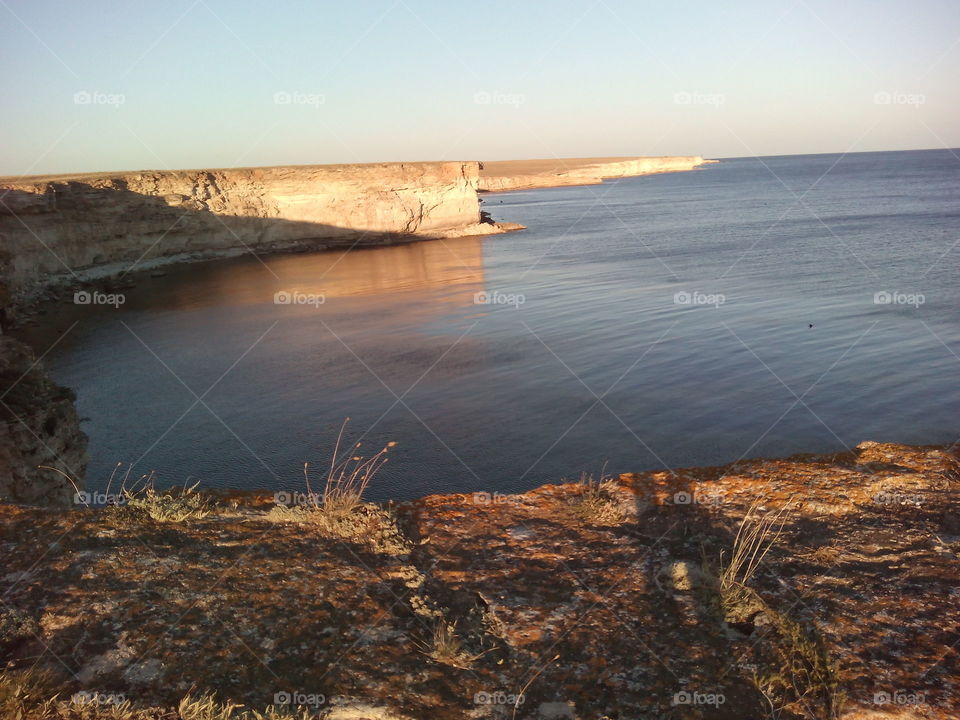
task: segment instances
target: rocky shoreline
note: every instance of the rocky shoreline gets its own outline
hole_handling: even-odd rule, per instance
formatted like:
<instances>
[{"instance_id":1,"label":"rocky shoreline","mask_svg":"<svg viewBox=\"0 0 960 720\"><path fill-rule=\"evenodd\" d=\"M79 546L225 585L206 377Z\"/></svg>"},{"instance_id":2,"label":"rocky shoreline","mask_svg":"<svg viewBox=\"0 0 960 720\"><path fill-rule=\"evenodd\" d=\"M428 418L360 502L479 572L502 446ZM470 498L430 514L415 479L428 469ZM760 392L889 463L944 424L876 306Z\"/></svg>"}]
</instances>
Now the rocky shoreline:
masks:
<instances>
[{"instance_id":1,"label":"rocky shoreline","mask_svg":"<svg viewBox=\"0 0 960 720\"><path fill-rule=\"evenodd\" d=\"M174 717L182 698L215 696L219 701L290 714L296 704L312 715L331 719L594 718L917 718L946 720L960 715L957 645L960 622L960 465L955 449L864 442L852 453L743 461L730 466L625 475L601 484L548 485L520 495L444 495L392 506L360 506L340 531L277 504L274 494L217 494L194 516L179 519L128 506L70 511L0 505L4 573L0 577L6 693L0 692L0 710L35 712L39 699L59 693L62 713L22 717ZM768 550L755 572L728 583L743 531L772 516L776 521L763 541ZM89 698L102 698L101 715L69 715ZM106 715L118 697L142 714ZM31 689L29 698L10 699L13 681Z\"/></svg>"},{"instance_id":2,"label":"rocky shoreline","mask_svg":"<svg viewBox=\"0 0 960 720\"><path fill-rule=\"evenodd\" d=\"M24 344L0 333L0 452L0 502L14 502L64 507L72 502L74 489L69 480L49 467L55 467L82 481L88 460L86 436L81 430L73 392L55 383L48 377L33 351Z\"/></svg>"},{"instance_id":3,"label":"rocky shoreline","mask_svg":"<svg viewBox=\"0 0 960 720\"><path fill-rule=\"evenodd\" d=\"M47 502L63 505L71 494L71 485L60 473L66 473L83 488L87 445L67 388L57 388L43 373L41 357L5 333L25 325L38 325L53 304L70 301L75 293L121 293L144 274L161 273L164 265L215 260L239 255L347 249L522 230L521 224L495 222L480 209L481 162L471 161L277 167L56 175L0 178L0 414L0 502ZM621 158L603 172L635 173L683 169L672 158ZM16 387L17 395L46 401L45 409L2 401ZM596 174L597 165L570 160L571 174ZM564 178L540 179L563 185Z\"/></svg>"},{"instance_id":4,"label":"rocky shoreline","mask_svg":"<svg viewBox=\"0 0 960 720\"><path fill-rule=\"evenodd\" d=\"M519 226L502 226L481 219L477 193L479 162L439 162L249 168L218 170L151 171L0 179L0 234L4 239L5 260L0 266L0 282L13 300L49 284L75 283L166 263L252 253L365 246L508 231Z\"/></svg>"},{"instance_id":5,"label":"rocky shoreline","mask_svg":"<svg viewBox=\"0 0 960 720\"><path fill-rule=\"evenodd\" d=\"M0 336L0 717L49 720L264 720L317 717L329 720L612 720L777 718L781 720L946 720L960 716L960 588L960 461L956 447L921 447L863 442L851 453L742 461L729 466L622 475L599 482L547 485L522 494L437 495L402 504L361 504L333 522L318 509L298 505L298 494L212 492L196 495L148 494L98 507L80 505L87 455L71 392L49 381L36 354L8 335ZM0 258L1 328L42 323L45 307L77 289L120 291L137 276L122 272L128 261L84 263L90 249L79 245L69 275L37 270L7 243ZM176 244L136 268L147 274L167 263L209 259L249 251L234 247L190 248ZM65 200L26 203L42 214L67 212L46 229L51 232L86 203L104 199L73 188ZM319 248L316 236L284 238L266 232L260 252ZM535 183L600 182L596 162L562 178L545 166ZM425 234L361 231L366 242L410 242ZM356 244L353 232L322 240L325 247ZM214 194L193 199L207 224ZM255 220L256 232L266 231L269 212ZM464 229L432 227L432 237Z\"/></svg>"}]
</instances>

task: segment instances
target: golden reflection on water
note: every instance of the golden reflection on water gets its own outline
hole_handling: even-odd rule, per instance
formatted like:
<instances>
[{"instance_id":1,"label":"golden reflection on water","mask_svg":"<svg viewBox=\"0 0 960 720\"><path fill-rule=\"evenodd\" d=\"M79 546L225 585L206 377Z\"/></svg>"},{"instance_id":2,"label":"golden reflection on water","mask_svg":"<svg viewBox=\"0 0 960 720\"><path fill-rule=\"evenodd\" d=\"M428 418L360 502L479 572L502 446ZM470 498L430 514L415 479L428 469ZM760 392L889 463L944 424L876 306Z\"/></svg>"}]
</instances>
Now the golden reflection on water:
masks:
<instances>
[{"instance_id":1,"label":"golden reflection on water","mask_svg":"<svg viewBox=\"0 0 960 720\"><path fill-rule=\"evenodd\" d=\"M209 306L259 304L272 301L274 293L283 292L322 296L326 299L367 296L372 298L386 294L403 293L406 300L417 300L407 293L464 306L472 305L474 294L484 289L483 237L467 237L454 239L432 240L392 246L302 254L289 254L264 257L261 262L248 258L178 267L166 277L149 280L167 309L188 310Z\"/></svg>"}]
</instances>

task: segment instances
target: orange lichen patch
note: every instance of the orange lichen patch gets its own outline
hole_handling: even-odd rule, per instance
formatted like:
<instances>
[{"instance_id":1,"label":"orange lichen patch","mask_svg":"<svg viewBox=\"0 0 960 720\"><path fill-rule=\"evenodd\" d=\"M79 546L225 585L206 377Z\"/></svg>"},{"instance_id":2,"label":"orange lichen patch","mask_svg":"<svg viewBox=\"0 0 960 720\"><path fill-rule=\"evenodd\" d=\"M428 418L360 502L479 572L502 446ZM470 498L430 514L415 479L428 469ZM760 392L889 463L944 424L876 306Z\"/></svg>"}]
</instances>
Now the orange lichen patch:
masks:
<instances>
[{"instance_id":1,"label":"orange lichen patch","mask_svg":"<svg viewBox=\"0 0 960 720\"><path fill-rule=\"evenodd\" d=\"M308 524L270 522L263 507L271 494L223 495L213 515L180 523L131 522L101 509L63 513L0 505L0 611L12 634L0 643L0 658L14 669L39 664L57 675L61 692L120 692L140 702L169 708L191 689L261 708L283 692L350 698L412 718L510 717L514 708L490 706L483 698L525 690L519 719L571 706L579 717L638 717L761 717L766 703L754 679L788 653L818 652L837 668L837 718L960 718L957 646L960 625L958 459L946 450L864 442L852 453L741 462L733 466L624 475L604 489L604 500L623 512L592 523L578 509L585 492L583 484L547 485L522 495L434 495L394 508L408 551L384 553L372 545L326 537ZM761 513L782 511L783 531L749 584L762 604L726 622L713 574L730 552L738 526L752 505ZM469 663L444 663L429 652L430 639L439 622L448 624ZM821 687L783 712L783 719L830 717ZM675 702L684 696L723 694L725 703L705 708Z\"/></svg>"},{"instance_id":2,"label":"orange lichen patch","mask_svg":"<svg viewBox=\"0 0 960 720\"><path fill-rule=\"evenodd\" d=\"M659 505L689 504L700 492L700 483L694 478L685 473L652 472L641 474L624 474L618 477L619 482L624 489L636 497L638 502Z\"/></svg>"}]
</instances>

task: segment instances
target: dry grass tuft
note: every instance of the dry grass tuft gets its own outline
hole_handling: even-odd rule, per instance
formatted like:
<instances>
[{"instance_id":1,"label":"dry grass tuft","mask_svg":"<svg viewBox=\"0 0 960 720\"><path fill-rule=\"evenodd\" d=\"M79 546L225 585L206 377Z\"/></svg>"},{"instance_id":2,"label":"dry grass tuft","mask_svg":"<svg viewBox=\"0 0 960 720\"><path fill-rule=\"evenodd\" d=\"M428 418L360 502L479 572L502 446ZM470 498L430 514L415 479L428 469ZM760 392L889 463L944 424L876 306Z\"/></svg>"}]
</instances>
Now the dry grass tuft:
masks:
<instances>
[{"instance_id":1,"label":"dry grass tuft","mask_svg":"<svg viewBox=\"0 0 960 720\"><path fill-rule=\"evenodd\" d=\"M309 523L325 534L349 541L365 544L377 551L389 554L402 554L409 551L408 543L403 537L391 512L372 503L364 502L363 496L372 479L388 460L389 450L397 444L392 441L368 459L358 453L361 443L354 444L348 456L338 461L342 440L349 418L343 422L335 445L330 467L327 472L322 493L314 493L307 462L304 466L304 478L307 491L304 504L291 507L276 505L266 517L271 521Z\"/></svg>"},{"instance_id":2,"label":"dry grass tuft","mask_svg":"<svg viewBox=\"0 0 960 720\"><path fill-rule=\"evenodd\" d=\"M746 591L748 584L773 546L781 535L785 519L786 505L778 511L761 513L764 498L758 498L748 509L740 524L734 539L729 561L725 563L721 552L721 570L719 576L719 589L726 610L748 599Z\"/></svg>"},{"instance_id":3,"label":"dry grass tuft","mask_svg":"<svg viewBox=\"0 0 960 720\"><path fill-rule=\"evenodd\" d=\"M179 704L177 709L179 720L310 720L314 716L306 710L291 710L269 706L263 713L253 710L242 710L241 706L230 703L224 704L217 702L213 695L204 695L196 698L189 696L184 697Z\"/></svg>"},{"instance_id":4,"label":"dry grass tuft","mask_svg":"<svg viewBox=\"0 0 960 720\"><path fill-rule=\"evenodd\" d=\"M112 508L117 516L124 518L133 516L141 519L148 518L156 522L177 523L193 519L201 519L209 515L214 510L210 500L196 491L199 483L189 486L159 490L155 487L155 473L151 472L132 487L128 488L125 483L121 490L123 504Z\"/></svg>"},{"instance_id":5,"label":"dry grass tuft","mask_svg":"<svg viewBox=\"0 0 960 720\"><path fill-rule=\"evenodd\" d=\"M764 498L759 498L749 507L738 528L728 562L724 562L722 552L720 570L716 582L724 617L727 622L753 622L754 617L763 616L768 620L769 628L765 630L766 643L754 643L754 651L761 652L762 660L751 681L765 700L768 718L797 717L814 719L838 717L843 701L840 685L839 669L813 632L772 607L748 584L782 534L789 503L777 511L761 512Z\"/></svg>"},{"instance_id":6,"label":"dry grass tuft","mask_svg":"<svg viewBox=\"0 0 960 720\"><path fill-rule=\"evenodd\" d=\"M585 522L606 525L615 525L623 522L627 517L615 494L616 483L602 473L597 481L591 475L584 473L580 477L576 494L571 498L570 503L575 515Z\"/></svg>"},{"instance_id":7,"label":"dry grass tuft","mask_svg":"<svg viewBox=\"0 0 960 720\"><path fill-rule=\"evenodd\" d=\"M175 708L147 707L134 707L130 701L100 702L92 701L87 697L65 697L57 693L58 685L52 677L40 671L0 671L0 718L14 720L174 720L277 720L309 720L314 716L305 710L296 710L272 706L267 708L263 712L245 709L234 703L219 703L211 694L195 697L185 696Z\"/></svg>"},{"instance_id":8,"label":"dry grass tuft","mask_svg":"<svg viewBox=\"0 0 960 720\"><path fill-rule=\"evenodd\" d=\"M417 643L420 647L421 652L436 662L461 669L470 669L473 665L484 653L472 655L467 652L462 641L457 634L455 626L442 619L436 623L431 637L425 642Z\"/></svg>"},{"instance_id":9,"label":"dry grass tuft","mask_svg":"<svg viewBox=\"0 0 960 720\"><path fill-rule=\"evenodd\" d=\"M399 529L395 517L391 512L372 503L363 503L347 514L341 512L327 513L320 507L299 506L295 507L276 506L267 513L266 519L275 522L292 522L308 524L325 535L366 546L375 552L390 555L403 555L409 552L410 545Z\"/></svg>"},{"instance_id":10,"label":"dry grass tuft","mask_svg":"<svg viewBox=\"0 0 960 720\"><path fill-rule=\"evenodd\" d=\"M320 509L329 515L350 515L363 501L363 496L371 480L388 460L387 453L397 443L391 442L370 458L363 457L356 451L362 444L357 442L351 449L352 452L343 459L338 461L343 434L349 421L348 417L342 425L332 455L331 464L326 476L322 495L317 503ZM309 464L304 464L304 475L309 498L318 497L313 493L309 475Z\"/></svg>"}]
</instances>

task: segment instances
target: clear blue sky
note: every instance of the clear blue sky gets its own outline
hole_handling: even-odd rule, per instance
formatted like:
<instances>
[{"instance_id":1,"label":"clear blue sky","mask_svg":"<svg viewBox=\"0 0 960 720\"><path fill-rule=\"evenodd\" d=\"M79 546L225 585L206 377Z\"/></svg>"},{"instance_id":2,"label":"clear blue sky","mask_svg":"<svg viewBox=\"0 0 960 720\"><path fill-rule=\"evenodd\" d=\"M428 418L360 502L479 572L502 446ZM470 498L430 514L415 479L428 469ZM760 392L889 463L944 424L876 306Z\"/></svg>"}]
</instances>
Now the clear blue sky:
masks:
<instances>
[{"instance_id":1,"label":"clear blue sky","mask_svg":"<svg viewBox=\"0 0 960 720\"><path fill-rule=\"evenodd\" d=\"M180 0L149 2L90 0L0 0L0 133L0 174L408 160L695 154L714 157L960 146L960 3L955 0L751 0L746 2L601 0L459 2L455 0L312 1Z\"/></svg>"}]
</instances>

